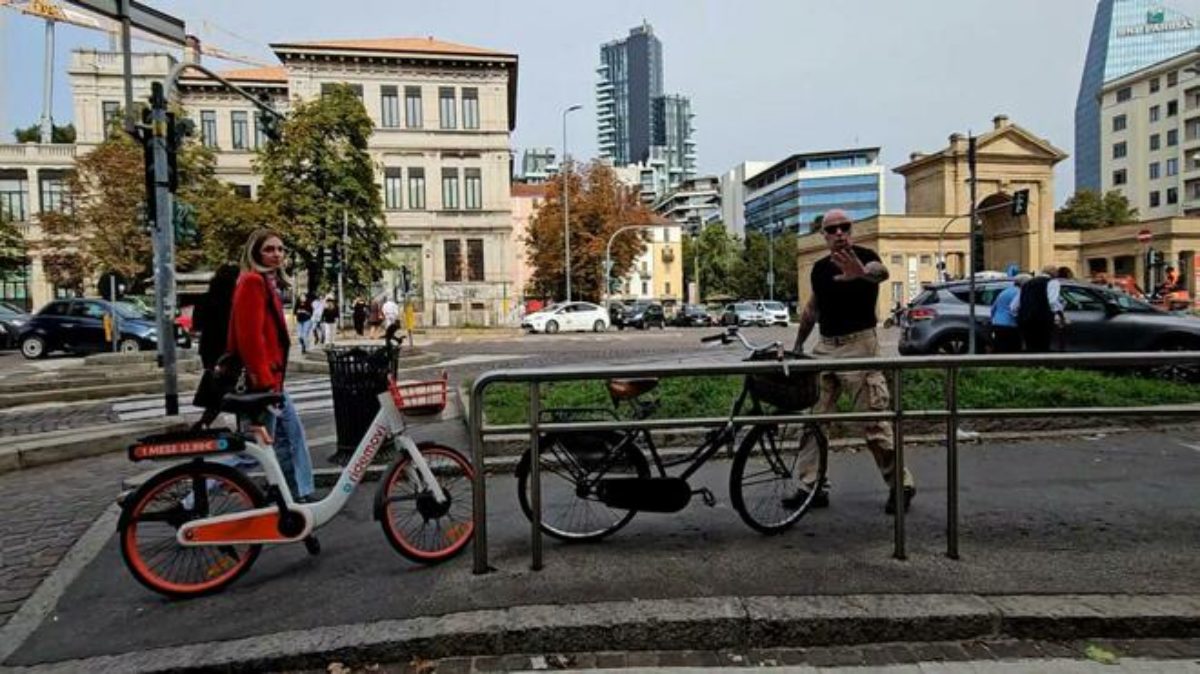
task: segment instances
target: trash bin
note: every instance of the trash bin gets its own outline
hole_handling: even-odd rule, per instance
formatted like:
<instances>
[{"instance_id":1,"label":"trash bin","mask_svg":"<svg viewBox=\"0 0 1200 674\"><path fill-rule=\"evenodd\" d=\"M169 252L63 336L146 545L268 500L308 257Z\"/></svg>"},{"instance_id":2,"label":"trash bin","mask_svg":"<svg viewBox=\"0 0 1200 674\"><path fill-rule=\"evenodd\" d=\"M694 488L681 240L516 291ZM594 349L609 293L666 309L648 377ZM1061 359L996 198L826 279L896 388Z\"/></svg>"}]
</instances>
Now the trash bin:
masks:
<instances>
[{"instance_id":1,"label":"trash bin","mask_svg":"<svg viewBox=\"0 0 1200 674\"><path fill-rule=\"evenodd\" d=\"M337 440L335 453L329 457L332 462L343 465L349 460L380 408L377 395L387 390L387 376L396 372L398 355L394 349L390 361L381 354L386 350L383 346L330 347L326 349L333 400ZM394 456L394 450L390 442L378 452L373 463L388 463Z\"/></svg>"}]
</instances>

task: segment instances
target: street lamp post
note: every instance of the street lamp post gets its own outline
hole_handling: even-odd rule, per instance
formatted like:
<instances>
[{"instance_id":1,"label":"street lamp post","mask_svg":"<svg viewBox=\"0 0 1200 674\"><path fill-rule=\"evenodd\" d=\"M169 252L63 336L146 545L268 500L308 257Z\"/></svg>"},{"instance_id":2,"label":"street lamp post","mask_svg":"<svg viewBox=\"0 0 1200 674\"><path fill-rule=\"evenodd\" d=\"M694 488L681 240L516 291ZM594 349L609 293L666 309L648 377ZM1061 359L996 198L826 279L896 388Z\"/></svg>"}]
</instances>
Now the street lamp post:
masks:
<instances>
[{"instance_id":1,"label":"street lamp post","mask_svg":"<svg viewBox=\"0 0 1200 674\"><path fill-rule=\"evenodd\" d=\"M569 218L569 168L567 162L567 115L571 112L581 109L581 105L576 104L570 106L563 111L562 116L563 146L563 154L560 164L560 174L563 180L564 239L565 244L564 257L565 267L566 301L570 302L572 298L571 287L571 264Z\"/></svg>"},{"instance_id":2,"label":"street lamp post","mask_svg":"<svg viewBox=\"0 0 1200 674\"><path fill-rule=\"evenodd\" d=\"M609 310L610 295L611 255L611 247L613 242L618 235L625 231L633 229L651 229L656 225L642 224L636 224L634 225L627 225L619 228L610 236L606 245L604 269L604 287L603 292L605 309Z\"/></svg>"},{"instance_id":3,"label":"street lamp post","mask_svg":"<svg viewBox=\"0 0 1200 674\"><path fill-rule=\"evenodd\" d=\"M776 222L776 226L768 227L768 246L769 260L768 283L769 295L768 299L774 301L774 294L775 280L773 254L773 243L776 227L779 225Z\"/></svg>"}]
</instances>

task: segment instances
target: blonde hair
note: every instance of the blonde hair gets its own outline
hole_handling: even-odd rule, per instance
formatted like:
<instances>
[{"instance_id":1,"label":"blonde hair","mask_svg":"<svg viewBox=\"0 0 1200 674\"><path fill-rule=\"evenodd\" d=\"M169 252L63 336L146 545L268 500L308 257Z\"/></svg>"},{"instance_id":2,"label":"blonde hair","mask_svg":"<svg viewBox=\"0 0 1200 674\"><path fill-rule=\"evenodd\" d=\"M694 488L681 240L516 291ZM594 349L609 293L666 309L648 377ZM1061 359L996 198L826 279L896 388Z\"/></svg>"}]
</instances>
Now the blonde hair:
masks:
<instances>
[{"instance_id":1,"label":"blonde hair","mask_svg":"<svg viewBox=\"0 0 1200 674\"><path fill-rule=\"evenodd\" d=\"M263 274L275 273L278 282L281 287L291 286L291 280L284 270L282 265L276 269L270 269L261 264L261 247L269 238L278 238L282 243L283 237L279 232L270 228L261 228L254 231L248 238L242 252L240 264L243 271L251 271Z\"/></svg>"}]
</instances>

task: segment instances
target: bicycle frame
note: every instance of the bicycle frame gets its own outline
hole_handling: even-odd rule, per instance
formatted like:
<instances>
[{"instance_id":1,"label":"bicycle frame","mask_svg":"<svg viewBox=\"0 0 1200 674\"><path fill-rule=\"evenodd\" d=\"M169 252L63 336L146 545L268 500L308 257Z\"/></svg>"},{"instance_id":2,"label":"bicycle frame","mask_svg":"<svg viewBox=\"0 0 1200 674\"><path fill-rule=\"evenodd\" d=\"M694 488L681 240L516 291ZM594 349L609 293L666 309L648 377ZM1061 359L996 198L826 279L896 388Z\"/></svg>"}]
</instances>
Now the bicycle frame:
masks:
<instances>
[{"instance_id":1,"label":"bicycle frame","mask_svg":"<svg viewBox=\"0 0 1200 674\"><path fill-rule=\"evenodd\" d=\"M387 438L391 437L397 448L408 454L419 478L430 490L438 503L446 502L446 496L414 441L405 434L405 423L390 390L379 394L380 409L344 468L331 492L318 502L309 504L296 503L271 445L248 442L244 451L260 463L263 468L268 484L278 492L282 502L256 509L188 522L177 531L177 541L185 546L256 543L287 543L303 539L335 517L345 505L364 477L367 469ZM303 520L303 526L296 535L285 535L280 530L281 511L298 514Z\"/></svg>"}]
</instances>

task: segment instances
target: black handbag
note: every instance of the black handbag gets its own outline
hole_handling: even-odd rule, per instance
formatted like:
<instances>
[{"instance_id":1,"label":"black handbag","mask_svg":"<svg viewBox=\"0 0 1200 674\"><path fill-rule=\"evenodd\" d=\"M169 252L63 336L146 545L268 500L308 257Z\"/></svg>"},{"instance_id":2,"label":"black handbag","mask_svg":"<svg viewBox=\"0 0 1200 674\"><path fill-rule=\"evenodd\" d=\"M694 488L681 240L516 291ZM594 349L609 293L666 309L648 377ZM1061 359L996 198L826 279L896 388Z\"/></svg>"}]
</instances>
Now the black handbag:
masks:
<instances>
[{"instance_id":1,"label":"black handbag","mask_svg":"<svg viewBox=\"0 0 1200 674\"><path fill-rule=\"evenodd\" d=\"M236 354L225 353L218 360L213 368L204 370L193 398L193 405L206 410L218 409L222 400L227 394L236 392L241 393L247 391L247 378L245 366Z\"/></svg>"}]
</instances>

